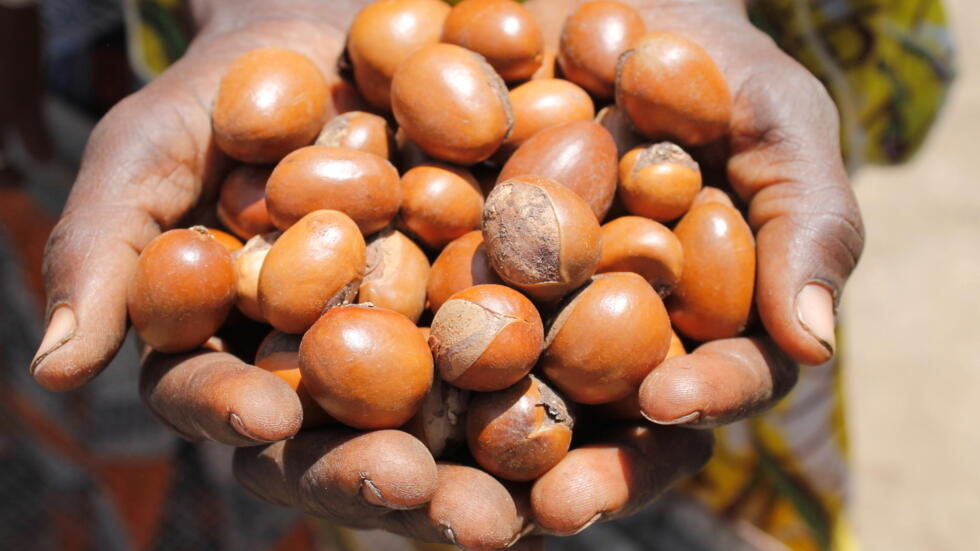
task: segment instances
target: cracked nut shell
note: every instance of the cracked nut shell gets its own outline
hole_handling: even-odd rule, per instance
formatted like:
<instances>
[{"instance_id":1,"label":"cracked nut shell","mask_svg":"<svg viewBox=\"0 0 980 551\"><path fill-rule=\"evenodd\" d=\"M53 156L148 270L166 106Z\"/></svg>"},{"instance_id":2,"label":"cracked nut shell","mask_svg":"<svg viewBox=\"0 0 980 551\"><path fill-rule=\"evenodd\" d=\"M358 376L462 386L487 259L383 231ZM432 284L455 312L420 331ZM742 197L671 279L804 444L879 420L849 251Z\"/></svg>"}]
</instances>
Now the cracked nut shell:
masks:
<instances>
[{"instance_id":1,"label":"cracked nut shell","mask_svg":"<svg viewBox=\"0 0 980 551\"><path fill-rule=\"evenodd\" d=\"M488 472L503 479L514 481L528 481L536 479L558 463L568 452L572 437L573 420L565 401L547 385L534 376L527 376L511 387L494 392L476 393L470 403L467 419L467 440L470 451L477 463Z\"/></svg>"},{"instance_id":2,"label":"cracked nut shell","mask_svg":"<svg viewBox=\"0 0 980 551\"><path fill-rule=\"evenodd\" d=\"M438 311L432 321L429 342L436 365L443 380L455 386L469 390L488 391L503 389L517 382L532 369L540 354L543 341L543 325L540 315L534 305L517 291L501 285L478 285L454 294Z\"/></svg>"},{"instance_id":3,"label":"cracked nut shell","mask_svg":"<svg viewBox=\"0 0 980 551\"><path fill-rule=\"evenodd\" d=\"M584 200L567 188L544 178L529 176L520 176L498 183L486 200L483 217L483 230L488 258L495 272L506 282L520 289L536 300L545 301L557 300L584 283L594 274L600 258L601 248L600 228L595 216Z\"/></svg>"}]
</instances>

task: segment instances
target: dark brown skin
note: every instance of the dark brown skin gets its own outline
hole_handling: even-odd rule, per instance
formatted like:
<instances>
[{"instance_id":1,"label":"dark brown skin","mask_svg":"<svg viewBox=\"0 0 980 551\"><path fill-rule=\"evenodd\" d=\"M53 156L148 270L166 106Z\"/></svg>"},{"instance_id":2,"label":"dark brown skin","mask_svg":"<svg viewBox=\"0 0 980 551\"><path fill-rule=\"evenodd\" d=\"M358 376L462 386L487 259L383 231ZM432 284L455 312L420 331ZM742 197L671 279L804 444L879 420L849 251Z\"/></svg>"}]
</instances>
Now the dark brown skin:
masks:
<instances>
[{"instance_id":1,"label":"dark brown skin","mask_svg":"<svg viewBox=\"0 0 980 551\"><path fill-rule=\"evenodd\" d=\"M302 336L273 331L264 338L257 351L254 364L258 367L275 375L287 383L299 395L303 417L302 428L314 428L336 423L315 401L303 384L299 366L299 348Z\"/></svg>"},{"instance_id":2,"label":"dark brown skin","mask_svg":"<svg viewBox=\"0 0 980 551\"><path fill-rule=\"evenodd\" d=\"M362 433L346 429L328 429L303 432L292 440L275 443L265 447L244 448L237 451L234 461L234 472L239 481L254 494L269 502L297 507L311 514L322 516L360 527L368 525L385 513L422 507L435 497L438 476L435 462L420 441L401 431L383 430ZM391 457L400 457L403 461L391 461Z\"/></svg>"},{"instance_id":3,"label":"dark brown skin","mask_svg":"<svg viewBox=\"0 0 980 551\"><path fill-rule=\"evenodd\" d=\"M95 129L63 217L51 236L45 259L48 330L30 370L45 388L65 390L79 387L98 374L117 350L126 332L126 289L140 251L160 230L173 228L197 206L212 208L219 181L227 172L226 160L213 144L209 113L220 77L233 59L258 45L290 48L309 56L329 78L345 39L344 31L359 6L318 0L234 1L213 0L208 9L196 10L199 33L184 58L157 79L112 109ZM669 5L635 3L650 29L677 32L702 44L718 62L735 97L731 132L723 139L731 158L713 160L725 169L757 235L758 253L758 312L773 343L797 361L819 364L833 355L833 346L826 347L801 320L797 296L806 283L818 281L837 297L860 254L863 235L860 216L841 161L835 109L821 84L748 23L744 10L735 0L693 0ZM289 476L270 475L261 480L266 494L297 498L278 501L307 509L336 522L396 531L435 541L448 541L439 521L446 521L461 542L515 539L522 527L513 528L515 500L476 500L489 494L481 487L460 479L436 489L444 516L429 517L377 508L356 508L362 496L336 492L339 478L318 475L303 485L308 491L299 496L299 477L307 471L297 467ZM705 459L705 448L680 447L686 454L644 454L644 468L654 468L660 487ZM573 6L559 0L531 0L526 3L555 45L562 21ZM402 446L390 446L374 456L402 469L422 465L421 459ZM288 444L313 461L330 449L300 435ZM615 502L614 486L588 484L593 503ZM642 476L629 486L636 507L648 504L656 492L641 491ZM329 495L334 509L350 505L355 512L342 517L316 506L319 495ZM574 503L541 487L538 500L556 504ZM833 318L833 299L807 313ZM389 478L422 487L421 480L402 471ZM595 475L620 468L620 464L591 464ZM737 353L745 339L722 341L727 351ZM370 471L369 465L355 461L344 464L351 472ZM763 357L745 354L740 361L759 366ZM170 395L168 410L177 413L183 406ZM497 527L506 525L507 537L491 538ZM147 132L132 133L135 122ZM710 383L700 390L710 399ZM584 506L583 517L595 515ZM259 477L245 476L257 485ZM259 453L253 448L239 454Z\"/></svg>"},{"instance_id":4,"label":"dark brown skin","mask_svg":"<svg viewBox=\"0 0 980 551\"><path fill-rule=\"evenodd\" d=\"M487 198L483 216L483 230L488 258L495 272L508 283L520 289L534 299L547 302L557 300L582 284L595 272L601 250L599 224L585 201L568 189L548 179L530 176L519 176L499 183Z\"/></svg>"},{"instance_id":5,"label":"dark brown skin","mask_svg":"<svg viewBox=\"0 0 980 551\"><path fill-rule=\"evenodd\" d=\"M679 222L674 231L684 251L684 273L667 302L673 325L678 332L695 340L706 341L733 337L741 333L747 324L753 299L756 263L755 243L750 229L738 211L719 203L706 203L692 210Z\"/></svg>"},{"instance_id":6,"label":"dark brown skin","mask_svg":"<svg viewBox=\"0 0 980 551\"><path fill-rule=\"evenodd\" d=\"M654 145L637 147L623 156L619 164L619 177L618 196L625 208L631 213L662 222L671 222L687 212L702 187L702 179L699 166L688 154L675 144L668 142L662 142Z\"/></svg>"},{"instance_id":7,"label":"dark brown skin","mask_svg":"<svg viewBox=\"0 0 980 551\"><path fill-rule=\"evenodd\" d=\"M407 58L399 67L392 80L391 91L392 108L395 118L409 139L434 158L458 164L469 165L489 158L509 135L513 125L513 116L506 87L500 78L479 54L451 44L438 44L424 47Z\"/></svg>"},{"instance_id":8,"label":"dark brown skin","mask_svg":"<svg viewBox=\"0 0 980 551\"><path fill-rule=\"evenodd\" d=\"M582 3L565 21L562 28L558 62L564 76L600 98L611 98L613 94L616 66L620 54L645 32L645 25L639 13L624 3L609 1L595 1Z\"/></svg>"},{"instance_id":9,"label":"dark brown skin","mask_svg":"<svg viewBox=\"0 0 980 551\"><path fill-rule=\"evenodd\" d=\"M270 166L254 165L241 165L233 170L224 181L217 206L217 215L220 221L240 238L246 240L260 234L267 233L275 229L270 219L265 200L265 187L272 170Z\"/></svg>"},{"instance_id":10,"label":"dark brown skin","mask_svg":"<svg viewBox=\"0 0 980 551\"><path fill-rule=\"evenodd\" d=\"M351 219L342 213L330 210L316 210L307 215L280 236L266 256L258 281L258 301L261 313L273 327L287 333L302 333L313 324L324 310L333 306L350 303L354 299L365 272L366 246L360 232Z\"/></svg>"},{"instance_id":11,"label":"dark brown skin","mask_svg":"<svg viewBox=\"0 0 980 551\"><path fill-rule=\"evenodd\" d=\"M620 272L598 275L566 304L562 306L548 331L539 367L552 383L571 400L585 404L596 404L615 401L634 393L644 379L665 357L670 344L670 323L660 298L643 278L633 273Z\"/></svg>"},{"instance_id":12,"label":"dark brown skin","mask_svg":"<svg viewBox=\"0 0 980 551\"><path fill-rule=\"evenodd\" d=\"M418 410L433 381L433 360L425 340L414 324L402 315L390 310L363 306L343 306L328 310L304 335L300 349L300 368L304 383L312 396L331 416L349 426L362 429L396 428L406 423Z\"/></svg>"},{"instance_id":13,"label":"dark brown skin","mask_svg":"<svg viewBox=\"0 0 980 551\"><path fill-rule=\"evenodd\" d=\"M504 160L534 135L545 128L568 122L579 120L591 120L595 113L594 103L586 91L573 83L562 79L540 78L513 88L509 93L515 121L513 130L493 160Z\"/></svg>"},{"instance_id":14,"label":"dark brown skin","mask_svg":"<svg viewBox=\"0 0 980 551\"><path fill-rule=\"evenodd\" d=\"M402 202L398 224L422 242L430 250L441 250L446 244L470 231L479 229L484 201L479 185L471 173L465 169L437 163L428 163L411 168L401 178Z\"/></svg>"},{"instance_id":15,"label":"dark brown skin","mask_svg":"<svg viewBox=\"0 0 980 551\"><path fill-rule=\"evenodd\" d=\"M311 143L323 125L330 110L330 93L327 82L318 68L310 59L297 52L283 49L264 48L251 51L241 56L229 66L222 80L215 99L213 117L214 136L218 146L227 154L243 162L256 163L276 162L292 150Z\"/></svg>"},{"instance_id":16,"label":"dark brown skin","mask_svg":"<svg viewBox=\"0 0 980 551\"><path fill-rule=\"evenodd\" d=\"M426 291L430 269L428 259L420 248L402 233L395 230L388 229L376 234L367 245L367 263L366 272L359 288L358 301L371 303L376 306L393 310L407 317L413 322L417 322L425 307Z\"/></svg>"},{"instance_id":17,"label":"dark brown skin","mask_svg":"<svg viewBox=\"0 0 980 551\"><path fill-rule=\"evenodd\" d=\"M320 209L338 210L350 216L366 236L386 226L397 214L401 201L398 172L387 160L371 153L347 148L320 146L310 146L295 151L282 160L273 171L266 186L267 206L272 221L279 229L286 230L307 213Z\"/></svg>"},{"instance_id":18,"label":"dark brown skin","mask_svg":"<svg viewBox=\"0 0 980 551\"><path fill-rule=\"evenodd\" d=\"M382 117L375 114L362 111L351 111L339 115L328 122L318 136L314 145L355 149L367 152L391 161L395 151L394 136L386 120Z\"/></svg>"},{"instance_id":19,"label":"dark brown skin","mask_svg":"<svg viewBox=\"0 0 980 551\"><path fill-rule=\"evenodd\" d=\"M561 462L535 482L531 492L531 500L535 522L542 531L559 535L569 535L577 533L597 522L629 516L650 502L676 482L698 471L710 457L713 440L711 432L665 427L634 426L605 435L607 443L584 446L569 452Z\"/></svg>"},{"instance_id":20,"label":"dark brown skin","mask_svg":"<svg viewBox=\"0 0 980 551\"><path fill-rule=\"evenodd\" d=\"M423 46L439 42L443 22L451 8L440 0L389 0L382 2L362 2L362 9L354 20L347 35L347 52L350 58L358 91L374 108L387 112L391 110L390 92L391 80L398 66L410 55Z\"/></svg>"},{"instance_id":21,"label":"dark brown skin","mask_svg":"<svg viewBox=\"0 0 980 551\"><path fill-rule=\"evenodd\" d=\"M469 390L488 391L504 389L517 382L531 370L540 355L543 341L543 324L539 313L533 304L517 291L501 285L479 285L457 292L440 308L433 319L430 331L429 342L441 378L452 385Z\"/></svg>"},{"instance_id":22,"label":"dark brown skin","mask_svg":"<svg viewBox=\"0 0 980 551\"><path fill-rule=\"evenodd\" d=\"M170 428L185 438L192 440L208 439L235 446L247 446L276 441L296 435L302 421L302 412L299 398L290 386L274 375L256 367L244 364L234 356L221 352L200 351L179 355L164 355L153 352L146 358L140 381L140 394L147 407Z\"/></svg>"},{"instance_id":23,"label":"dark brown skin","mask_svg":"<svg viewBox=\"0 0 980 551\"><path fill-rule=\"evenodd\" d=\"M474 286L484 284L502 284L503 282L491 267L486 252L482 232L472 231L448 244L433 263L426 292L429 309L434 313L455 293Z\"/></svg>"},{"instance_id":24,"label":"dark brown skin","mask_svg":"<svg viewBox=\"0 0 980 551\"><path fill-rule=\"evenodd\" d=\"M633 42L630 49L621 55L616 72L616 104L625 111L634 126L649 139L671 138L689 146L703 145L718 139L728 132L732 115L732 97L726 79L709 54L697 44L679 35L668 33L650 33Z\"/></svg>"},{"instance_id":25,"label":"dark brown skin","mask_svg":"<svg viewBox=\"0 0 980 551\"><path fill-rule=\"evenodd\" d=\"M668 295L681 278L684 262L683 249L680 242L671 230L659 223L642 217L632 216L624 216L608 222L601 227L602 239L602 253L596 273L615 272L632 272L642 275L662 298Z\"/></svg>"},{"instance_id":26,"label":"dark brown skin","mask_svg":"<svg viewBox=\"0 0 980 551\"><path fill-rule=\"evenodd\" d=\"M766 340L758 338L714 340L701 346L689 354L671 358L658 366L644 382L639 391L639 402L644 416L651 421L663 425L683 424L695 428L714 428L754 415L766 409L787 394L796 382L799 368L783 356Z\"/></svg>"},{"instance_id":27,"label":"dark brown skin","mask_svg":"<svg viewBox=\"0 0 980 551\"><path fill-rule=\"evenodd\" d=\"M615 142L605 129L591 120L581 120L561 124L542 130L526 141L510 158L500 172L497 181L501 182L515 177L529 175L550 179L573 191L587 203L598 220L603 219L611 206L616 187L616 173L617 159Z\"/></svg>"},{"instance_id":28,"label":"dark brown skin","mask_svg":"<svg viewBox=\"0 0 980 551\"><path fill-rule=\"evenodd\" d=\"M192 350L205 342L223 323L235 299L235 275L231 256L225 247L208 234L205 228L171 230L149 243L141 254L129 289L128 309L134 328L141 339L154 349L163 352L180 352Z\"/></svg>"},{"instance_id":29,"label":"dark brown skin","mask_svg":"<svg viewBox=\"0 0 980 551\"><path fill-rule=\"evenodd\" d=\"M509 388L493 392L475 394L470 404L467 419L467 439L470 451L478 464L488 472L503 479L515 481L528 481L536 479L560 461L568 451L571 442L573 419L564 400L550 388L534 376L528 376Z\"/></svg>"},{"instance_id":30,"label":"dark brown skin","mask_svg":"<svg viewBox=\"0 0 980 551\"><path fill-rule=\"evenodd\" d=\"M534 16L519 4L510 0L464 0L455 5L443 25L442 42L459 45L484 56L497 73L506 81L511 82L525 80L531 77L540 66L543 58L543 37Z\"/></svg>"}]
</instances>

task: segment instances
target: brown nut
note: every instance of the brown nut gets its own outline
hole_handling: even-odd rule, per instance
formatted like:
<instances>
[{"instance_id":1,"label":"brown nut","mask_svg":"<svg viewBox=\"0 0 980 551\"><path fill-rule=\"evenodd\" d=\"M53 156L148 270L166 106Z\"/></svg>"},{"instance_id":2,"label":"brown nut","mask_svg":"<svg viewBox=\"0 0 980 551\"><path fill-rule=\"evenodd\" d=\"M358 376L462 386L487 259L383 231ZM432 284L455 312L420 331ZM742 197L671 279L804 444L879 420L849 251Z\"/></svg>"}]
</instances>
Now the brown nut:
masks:
<instances>
[{"instance_id":1,"label":"brown nut","mask_svg":"<svg viewBox=\"0 0 980 551\"><path fill-rule=\"evenodd\" d=\"M753 300L756 258L754 238L750 228L737 210L719 203L707 203L690 210L673 229L684 250L684 270L680 281L666 302L674 328L683 335L699 341L706 341L733 337L741 333L748 321Z\"/></svg>"},{"instance_id":2,"label":"brown nut","mask_svg":"<svg viewBox=\"0 0 980 551\"><path fill-rule=\"evenodd\" d=\"M624 110L635 127L649 139L669 138L690 146L702 145L721 138L729 129L732 107L732 97L724 76L707 52L694 42L672 33L651 33L640 38L620 57L616 74L616 104Z\"/></svg>"},{"instance_id":3,"label":"brown nut","mask_svg":"<svg viewBox=\"0 0 980 551\"><path fill-rule=\"evenodd\" d=\"M351 62L358 91L372 106L386 112L391 110L389 93L392 77L400 64L410 55L422 46L438 43L443 23L451 8L440 0L386 0L367 5L355 18L348 33L347 52Z\"/></svg>"},{"instance_id":4,"label":"brown nut","mask_svg":"<svg viewBox=\"0 0 980 551\"><path fill-rule=\"evenodd\" d=\"M586 203L577 195L568 189L547 179L528 176L523 176L500 182L486 199L483 218L483 229L487 255L494 270L502 279L540 301L556 300L583 284L594 274L600 258L601 244L599 224Z\"/></svg>"},{"instance_id":5,"label":"brown nut","mask_svg":"<svg viewBox=\"0 0 980 551\"><path fill-rule=\"evenodd\" d=\"M246 240L260 234L269 232L275 229L271 221L266 207L265 196L266 183L272 171L270 166L240 165L229 173L222 186L217 206L217 215L220 221L240 238Z\"/></svg>"},{"instance_id":6,"label":"brown nut","mask_svg":"<svg viewBox=\"0 0 980 551\"><path fill-rule=\"evenodd\" d=\"M392 160L395 151L394 136L387 122L384 118L374 114L361 111L351 111L339 115L328 122L315 141L314 145L355 149L376 155L387 160Z\"/></svg>"},{"instance_id":7,"label":"brown nut","mask_svg":"<svg viewBox=\"0 0 980 551\"><path fill-rule=\"evenodd\" d=\"M668 222L678 218L688 210L701 189L702 179L698 164L681 148L671 142L663 142L649 146L643 146L632 149L619 162L619 197L626 209L632 213L662 222Z\"/></svg>"},{"instance_id":8,"label":"brown nut","mask_svg":"<svg viewBox=\"0 0 980 551\"><path fill-rule=\"evenodd\" d=\"M513 125L513 115L506 87L501 79L479 54L451 44L434 44L416 51L399 66L392 80L391 99L394 116L408 138L428 154L438 159L465 165L485 160L492 155L509 134Z\"/></svg>"},{"instance_id":9,"label":"brown nut","mask_svg":"<svg viewBox=\"0 0 980 551\"><path fill-rule=\"evenodd\" d=\"M336 423L333 419L317 404L303 384L299 366L299 348L302 336L273 331L264 338L257 351L255 361L255 366L270 372L286 382L299 396L303 414L302 428L314 428Z\"/></svg>"},{"instance_id":10,"label":"brown nut","mask_svg":"<svg viewBox=\"0 0 980 551\"><path fill-rule=\"evenodd\" d=\"M416 437L428 448L434 458L438 458L447 453L452 453L466 442L466 426L465 421L470 395L469 391L463 390L448 384L436 377L418 412L402 429ZM428 337L427 331L424 336Z\"/></svg>"},{"instance_id":11,"label":"brown nut","mask_svg":"<svg viewBox=\"0 0 980 551\"><path fill-rule=\"evenodd\" d=\"M212 119L215 142L223 152L243 162L256 163L276 162L291 151L311 143L323 126L330 107L330 92L326 81L317 66L305 56L289 49L263 48L244 53L231 64L221 81L214 104Z\"/></svg>"},{"instance_id":12,"label":"brown nut","mask_svg":"<svg viewBox=\"0 0 980 551\"><path fill-rule=\"evenodd\" d=\"M544 79L554 79L556 76L556 61L557 51L554 49L549 47L545 47L542 57L541 65L530 78L531 80Z\"/></svg>"},{"instance_id":13,"label":"brown nut","mask_svg":"<svg viewBox=\"0 0 980 551\"><path fill-rule=\"evenodd\" d=\"M580 120L591 120L595 114L594 104L587 92L575 84L565 80L550 78L533 80L516 87L510 91L510 99L514 114L514 127L512 133L502 145L494 159L511 154L539 131L563 123Z\"/></svg>"},{"instance_id":14,"label":"brown nut","mask_svg":"<svg viewBox=\"0 0 980 551\"><path fill-rule=\"evenodd\" d=\"M385 227L397 214L401 201L398 173L391 163L376 155L353 149L321 146L308 146L291 153L276 166L269 179L266 190L267 207L272 221L279 229L285 230L308 213L320 209L338 210L351 217L366 236Z\"/></svg>"},{"instance_id":15,"label":"brown nut","mask_svg":"<svg viewBox=\"0 0 980 551\"><path fill-rule=\"evenodd\" d=\"M565 78L580 85L593 94L602 98L611 98L613 94L617 60L630 44L645 33L645 25L640 15L630 6L615 1L595 1L584 3L566 19L562 29L558 57L558 62Z\"/></svg>"},{"instance_id":16,"label":"brown nut","mask_svg":"<svg viewBox=\"0 0 980 551\"><path fill-rule=\"evenodd\" d=\"M691 209L702 204L709 203L719 203L727 206L731 208L736 208L732 198L724 191L716 187L704 186L698 193L691 205Z\"/></svg>"},{"instance_id":17,"label":"brown nut","mask_svg":"<svg viewBox=\"0 0 980 551\"><path fill-rule=\"evenodd\" d=\"M365 242L359 230L352 220L341 212L329 210L317 210L305 216L278 238L267 254L259 277L258 300L262 315L275 328L287 333L302 333L314 323L324 310L353 300L364 275L366 260Z\"/></svg>"},{"instance_id":18,"label":"brown nut","mask_svg":"<svg viewBox=\"0 0 980 551\"><path fill-rule=\"evenodd\" d=\"M503 479L515 481L528 481L536 479L558 463L568 452L572 436L573 419L564 400L544 383L534 376L527 376L511 387L494 392L475 394L471 401L467 419L467 440L470 451L477 463L488 472Z\"/></svg>"},{"instance_id":19,"label":"brown nut","mask_svg":"<svg viewBox=\"0 0 980 551\"><path fill-rule=\"evenodd\" d=\"M531 175L549 179L570 189L587 203L597 220L603 219L609 210L616 190L617 168L617 154L615 142L604 128L591 120L581 120L561 124L542 130L526 141L510 158L501 170L497 181L501 182L518 176Z\"/></svg>"},{"instance_id":20,"label":"brown nut","mask_svg":"<svg viewBox=\"0 0 980 551\"><path fill-rule=\"evenodd\" d=\"M244 247L233 254L235 266L237 295L236 305L240 311L248 317L256 321L262 322L266 321L260 310L258 299L258 283L262 267L269 251L281 232L271 232L267 234L255 236L246 243Z\"/></svg>"},{"instance_id":21,"label":"brown nut","mask_svg":"<svg viewBox=\"0 0 980 551\"><path fill-rule=\"evenodd\" d=\"M236 237L226 232L212 228L206 228L207 233L216 241L224 247L228 252L232 253L239 250L243 247L243 243Z\"/></svg>"},{"instance_id":22,"label":"brown nut","mask_svg":"<svg viewBox=\"0 0 980 551\"><path fill-rule=\"evenodd\" d=\"M367 266L365 275L359 289L358 300L378 307L394 310L416 323L425 308L426 290L430 268L427 257L421 249L401 232L389 229L376 234L367 245Z\"/></svg>"},{"instance_id":23,"label":"brown nut","mask_svg":"<svg viewBox=\"0 0 980 551\"><path fill-rule=\"evenodd\" d=\"M484 284L499 284L503 283L491 267L486 252L482 232L472 231L453 241L446 246L432 265L426 292L429 309L434 313L455 293L474 286Z\"/></svg>"},{"instance_id":24,"label":"brown nut","mask_svg":"<svg viewBox=\"0 0 980 551\"><path fill-rule=\"evenodd\" d=\"M590 412L601 418L620 420L643 420L644 417L641 410L638 392L632 392L626 397L616 401L597 405L590 408ZM669 348L664 360L687 354L682 341L672 329Z\"/></svg>"},{"instance_id":25,"label":"brown nut","mask_svg":"<svg viewBox=\"0 0 980 551\"><path fill-rule=\"evenodd\" d=\"M543 36L535 18L526 8L511 0L464 0L455 5L443 24L442 41L460 46L482 55L494 69L505 81L511 82L529 79L541 65L544 46Z\"/></svg>"},{"instance_id":26,"label":"brown nut","mask_svg":"<svg viewBox=\"0 0 980 551\"><path fill-rule=\"evenodd\" d=\"M614 104L605 107L600 110L595 117L595 121L604 127L610 134L616 144L618 158L620 158L632 149L639 145L645 140L636 133L624 112Z\"/></svg>"},{"instance_id":27,"label":"brown nut","mask_svg":"<svg viewBox=\"0 0 980 551\"><path fill-rule=\"evenodd\" d=\"M422 401L430 389L433 378L433 362L428 346L415 325L401 314L386 309L361 306L343 306L328 310L303 337L300 349L300 369L304 383L312 396L332 417L354 428L365 429L395 428L404 424L417 412Z\"/></svg>"},{"instance_id":28,"label":"brown nut","mask_svg":"<svg viewBox=\"0 0 980 551\"><path fill-rule=\"evenodd\" d=\"M235 300L235 273L230 253L201 226L190 229L178 229L167 231L150 241L141 252L129 287L127 304L129 317L137 334L144 342L157 351L171 353L191 350L205 343L224 322Z\"/></svg>"},{"instance_id":29,"label":"brown nut","mask_svg":"<svg viewBox=\"0 0 980 551\"><path fill-rule=\"evenodd\" d=\"M433 318L429 340L435 362L443 380L455 386L470 390L487 391L503 389L517 382L532 369L540 354L543 341L543 323L535 306L520 293L502 285L478 285L454 294L439 310Z\"/></svg>"},{"instance_id":30,"label":"brown nut","mask_svg":"<svg viewBox=\"0 0 980 551\"><path fill-rule=\"evenodd\" d=\"M641 275L661 297L667 296L680 279L683 267L683 249L680 242L671 230L659 223L642 217L626 216L611 221L602 226L602 253L596 273L615 272L632 272Z\"/></svg>"},{"instance_id":31,"label":"brown nut","mask_svg":"<svg viewBox=\"0 0 980 551\"><path fill-rule=\"evenodd\" d=\"M572 400L584 404L596 404L618 400L636 392L646 375L663 360L669 348L671 330L669 318L660 298L643 278L636 274L621 272L598 275L560 309L548 332L540 364L542 371L554 385Z\"/></svg>"},{"instance_id":32,"label":"brown nut","mask_svg":"<svg viewBox=\"0 0 980 551\"><path fill-rule=\"evenodd\" d=\"M428 248L438 250L451 241L469 232L480 228L483 205L483 196L477 181L468 170L441 164L430 163L414 167L406 172L401 179L402 203L399 220L401 227L417 238Z\"/></svg>"}]
</instances>

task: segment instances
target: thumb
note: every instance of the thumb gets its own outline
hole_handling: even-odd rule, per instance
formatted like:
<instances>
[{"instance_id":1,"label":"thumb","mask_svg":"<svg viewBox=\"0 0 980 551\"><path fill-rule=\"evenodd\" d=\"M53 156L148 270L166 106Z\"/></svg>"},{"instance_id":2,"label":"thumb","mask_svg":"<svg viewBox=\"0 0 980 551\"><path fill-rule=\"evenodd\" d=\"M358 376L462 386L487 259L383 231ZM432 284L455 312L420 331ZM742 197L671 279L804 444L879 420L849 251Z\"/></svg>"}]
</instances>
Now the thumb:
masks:
<instances>
[{"instance_id":1,"label":"thumb","mask_svg":"<svg viewBox=\"0 0 980 551\"><path fill-rule=\"evenodd\" d=\"M164 228L173 227L198 197L206 166L213 167L208 149L194 144L206 144L210 129L210 117L200 105L163 96L151 87L119 103L97 126L90 139L83 164L65 210L48 241L44 259L44 279L48 297L47 329L29 370L41 385L52 390L69 390L81 386L99 373L116 353L126 334L126 296L140 250ZM152 121L153 130L134 130L134 121Z\"/></svg>"},{"instance_id":2,"label":"thumb","mask_svg":"<svg viewBox=\"0 0 980 551\"><path fill-rule=\"evenodd\" d=\"M844 284L856 265L864 243L864 231L857 202L849 184L840 153L837 111L822 85L800 67L789 67L785 72L785 85L778 92L762 82L770 79L750 79L741 90L733 124L732 156L727 168L733 187L749 204L749 222L757 234L757 304L760 317L774 342L795 361L814 366L832 358L835 348L835 308Z\"/></svg>"}]
</instances>

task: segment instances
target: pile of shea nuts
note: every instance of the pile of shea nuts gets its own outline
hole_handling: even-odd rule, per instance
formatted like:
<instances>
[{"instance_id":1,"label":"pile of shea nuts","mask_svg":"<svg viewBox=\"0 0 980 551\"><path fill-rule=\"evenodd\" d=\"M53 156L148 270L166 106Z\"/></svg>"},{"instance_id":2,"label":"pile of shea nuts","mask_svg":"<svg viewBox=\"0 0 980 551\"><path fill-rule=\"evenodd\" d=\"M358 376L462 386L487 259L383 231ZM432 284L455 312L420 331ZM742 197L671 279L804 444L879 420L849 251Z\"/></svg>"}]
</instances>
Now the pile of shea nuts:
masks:
<instances>
[{"instance_id":1,"label":"pile of shea nuts","mask_svg":"<svg viewBox=\"0 0 980 551\"><path fill-rule=\"evenodd\" d=\"M570 450L576 422L643 418L643 379L666 358L684 354L687 346L743 333L753 302L755 251L753 234L729 195L718 187L703 187L698 163L683 149L716 141L728 131L732 100L725 79L703 48L677 35L647 32L637 12L611 0L585 3L564 22L559 51L547 51L536 20L521 4L507 0L465 0L453 7L438 0L387 0L367 7L353 20L342 65L370 111L348 111L327 121L332 92L318 66L298 52L257 48L234 61L222 79L212 115L216 146L240 163L225 178L216 211L225 231L198 226L164 232L142 250L127 302L131 321L142 340L158 352L177 353L215 345L214 334L248 325L258 353L242 359L279 375L300 394L306 428L340 423L360 430L403 429L419 438L434 456L477 466L503 480L530 481L542 476Z\"/></svg>"}]
</instances>

